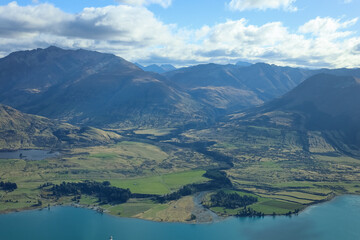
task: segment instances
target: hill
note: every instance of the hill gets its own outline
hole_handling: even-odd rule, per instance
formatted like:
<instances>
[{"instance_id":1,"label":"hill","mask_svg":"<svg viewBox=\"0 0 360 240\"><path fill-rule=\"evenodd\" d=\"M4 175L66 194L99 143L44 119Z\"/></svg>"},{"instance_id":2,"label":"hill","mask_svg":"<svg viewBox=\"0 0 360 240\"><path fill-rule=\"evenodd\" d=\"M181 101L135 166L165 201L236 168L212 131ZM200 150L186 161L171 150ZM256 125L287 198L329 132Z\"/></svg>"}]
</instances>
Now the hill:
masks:
<instances>
[{"instance_id":1,"label":"hill","mask_svg":"<svg viewBox=\"0 0 360 240\"><path fill-rule=\"evenodd\" d=\"M318 74L308 79L291 91L278 99L276 99L258 108L253 109L239 115L234 115L231 120L232 123L252 124L277 128L285 128L302 132L307 134L311 142L311 136L307 133L316 132L320 132L322 137L331 145L336 149L350 154L358 152L360 149L360 109L357 105L360 101L360 79L350 76L338 76L327 74ZM304 147L309 148L310 141Z\"/></svg>"},{"instance_id":2,"label":"hill","mask_svg":"<svg viewBox=\"0 0 360 240\"><path fill-rule=\"evenodd\" d=\"M52 120L43 117L22 113L15 109L5 105L0 104L0 149L13 149L36 148L47 148L56 149L66 147L95 145L112 143L122 137L117 134L100 130L95 128L87 127L82 128Z\"/></svg>"}]
</instances>

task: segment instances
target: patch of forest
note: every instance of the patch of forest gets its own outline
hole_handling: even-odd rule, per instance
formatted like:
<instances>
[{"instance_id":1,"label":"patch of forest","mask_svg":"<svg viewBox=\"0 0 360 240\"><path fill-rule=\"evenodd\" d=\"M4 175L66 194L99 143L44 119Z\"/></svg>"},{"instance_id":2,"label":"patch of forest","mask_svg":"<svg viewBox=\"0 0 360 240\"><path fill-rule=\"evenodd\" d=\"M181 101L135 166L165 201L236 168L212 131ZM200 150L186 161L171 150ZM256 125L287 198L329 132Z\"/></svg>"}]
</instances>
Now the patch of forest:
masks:
<instances>
[{"instance_id":1,"label":"patch of forest","mask_svg":"<svg viewBox=\"0 0 360 240\"><path fill-rule=\"evenodd\" d=\"M255 197L246 195L242 196L236 193L225 193L224 191L220 191L215 194L211 196L211 206L214 207L222 207L230 209L234 209L247 206L257 202L259 200Z\"/></svg>"},{"instance_id":2,"label":"patch of forest","mask_svg":"<svg viewBox=\"0 0 360 240\"><path fill-rule=\"evenodd\" d=\"M102 182L89 181L80 182L76 183L72 182L63 182L58 185L54 185L49 189L54 197L59 198L63 196L79 196L82 194L97 197L100 203L106 204L107 203L125 203L131 196L131 191L128 189L124 189L110 186L110 182L106 181Z\"/></svg>"},{"instance_id":3,"label":"patch of forest","mask_svg":"<svg viewBox=\"0 0 360 240\"><path fill-rule=\"evenodd\" d=\"M17 189L17 184L15 183L9 182L5 182L1 181L0 184L0 189L2 190L11 192Z\"/></svg>"}]
</instances>

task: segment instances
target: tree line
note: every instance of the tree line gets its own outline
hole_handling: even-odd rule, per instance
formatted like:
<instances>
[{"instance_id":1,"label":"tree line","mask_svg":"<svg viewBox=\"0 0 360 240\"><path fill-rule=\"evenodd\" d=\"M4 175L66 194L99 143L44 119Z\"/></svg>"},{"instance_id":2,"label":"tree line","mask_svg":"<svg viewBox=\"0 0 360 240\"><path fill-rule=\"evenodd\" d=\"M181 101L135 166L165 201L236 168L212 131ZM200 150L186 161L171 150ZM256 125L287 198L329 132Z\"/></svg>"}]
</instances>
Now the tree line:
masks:
<instances>
[{"instance_id":1,"label":"tree line","mask_svg":"<svg viewBox=\"0 0 360 240\"><path fill-rule=\"evenodd\" d=\"M254 203L258 201L259 200L255 197L246 195L242 196L236 193L226 193L222 190L211 196L211 203L212 207L224 207L230 209L234 209L242 207L245 207Z\"/></svg>"},{"instance_id":2,"label":"tree line","mask_svg":"<svg viewBox=\"0 0 360 240\"><path fill-rule=\"evenodd\" d=\"M264 213L256 211L253 209L245 206L244 208L239 211L238 212L236 215L238 217L263 217L264 215Z\"/></svg>"},{"instance_id":3,"label":"tree line","mask_svg":"<svg viewBox=\"0 0 360 240\"><path fill-rule=\"evenodd\" d=\"M131 191L128 189L124 189L111 186L108 181L103 182L87 181L76 183L64 182L59 185L53 185L50 189L52 192L53 196L57 197L66 196L74 196L84 194L97 197L101 203L125 203L131 196Z\"/></svg>"},{"instance_id":4,"label":"tree line","mask_svg":"<svg viewBox=\"0 0 360 240\"><path fill-rule=\"evenodd\" d=\"M10 192L15 190L16 188L17 190L17 184L15 183L9 182L5 182L1 181L0 184L0 189L5 190L3 191L8 191Z\"/></svg>"}]
</instances>

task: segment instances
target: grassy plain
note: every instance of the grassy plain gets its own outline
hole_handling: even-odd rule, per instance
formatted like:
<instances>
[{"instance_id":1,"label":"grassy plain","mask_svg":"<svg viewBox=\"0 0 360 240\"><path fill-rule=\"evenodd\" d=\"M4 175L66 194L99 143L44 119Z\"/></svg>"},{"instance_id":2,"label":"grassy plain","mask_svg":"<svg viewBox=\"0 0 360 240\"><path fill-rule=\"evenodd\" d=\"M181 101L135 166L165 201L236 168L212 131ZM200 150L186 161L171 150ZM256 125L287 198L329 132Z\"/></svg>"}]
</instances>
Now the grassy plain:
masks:
<instances>
[{"instance_id":1,"label":"grassy plain","mask_svg":"<svg viewBox=\"0 0 360 240\"><path fill-rule=\"evenodd\" d=\"M324 138L318 133L305 134L294 131L284 131L272 127L240 126L235 129L218 128L215 133L211 130L190 130L182 134L180 139L174 140L189 143L199 141L215 141L214 145L209 145L207 150L216 152L232 157L233 166L225 171L240 195L244 193L239 190L244 190L257 196L259 201L251 206L254 210L269 214L284 214L331 198L336 195L353 193L360 194L360 160L354 157L345 156L331 148ZM47 182L59 183L63 181L74 181L91 180L102 181L109 180L113 186L128 188L135 193L158 194L167 194L187 184L208 181L202 176L206 169L220 166L212 158L186 147L180 147L165 142L125 141L104 146L77 148L62 152L62 157L39 161L28 161L16 159L0 159L0 180L16 182L19 188L10 194L0 190L0 212L37 207L39 198L44 206L51 202L42 197L38 186ZM108 205L100 206L112 214L122 216L171 221L166 215L173 214L175 220L188 218L173 212L177 209L186 209L189 214L190 198L185 198L173 203L159 204L147 199L132 199L125 204L112 206ZM171 130L142 129L138 134L161 136ZM81 205L97 206L98 202L94 198L83 196L80 201ZM236 214L239 209L212 208L216 212L224 214ZM58 203L71 203L71 198L61 198Z\"/></svg>"},{"instance_id":2,"label":"grassy plain","mask_svg":"<svg viewBox=\"0 0 360 240\"><path fill-rule=\"evenodd\" d=\"M16 182L19 188L12 192L0 191L0 211L3 212L40 207L36 205L40 199L45 207L48 203L55 204L42 196L39 186L47 182L59 184L63 181L74 181L91 180L102 181L109 180L116 186L128 188L138 193L165 194L175 190L186 184L208 180L202 176L205 171L193 168L216 166L205 155L185 149L169 146L158 146L147 143L124 141L117 144L102 146L82 148L77 148L62 152L61 156L57 158L38 161L29 161L18 159L0 159L0 180ZM140 209L158 207L156 203L146 201L137 203L129 202L122 206L101 206L113 213L121 212L129 217L136 207ZM80 204L87 205L99 205L94 199L82 195ZM62 198L56 203L66 204L72 201L68 198Z\"/></svg>"},{"instance_id":3,"label":"grassy plain","mask_svg":"<svg viewBox=\"0 0 360 240\"><path fill-rule=\"evenodd\" d=\"M162 136L163 136L167 135L171 133L171 131L175 130L175 128L160 128L162 129L157 128L157 129L152 128L150 129L139 129L134 131L135 134L144 135Z\"/></svg>"},{"instance_id":4,"label":"grassy plain","mask_svg":"<svg viewBox=\"0 0 360 240\"><path fill-rule=\"evenodd\" d=\"M237 126L223 125L215 129L190 130L183 134L185 140L189 142L194 141L212 141L216 143L208 149L232 157L234 166L226 171L235 188L251 192L259 197L259 201L251 207L268 215L273 212L281 214L298 209L302 209L308 205L328 200L337 195L346 194L360 194L360 158L346 156L342 153L335 150L319 132L302 132L289 129L278 128L237 123L231 123ZM239 210L222 209L214 208L219 212L235 213Z\"/></svg>"},{"instance_id":5,"label":"grassy plain","mask_svg":"<svg viewBox=\"0 0 360 240\"><path fill-rule=\"evenodd\" d=\"M144 178L124 179L114 180L110 180L111 184L114 186L122 188L129 188L133 193L154 194L161 194L159 195L167 194L178 189L182 186L193 183L198 183L207 181L209 180L202 175L206 172L203 170L193 170L191 171L181 172L148 177Z\"/></svg>"},{"instance_id":6,"label":"grassy plain","mask_svg":"<svg viewBox=\"0 0 360 240\"><path fill-rule=\"evenodd\" d=\"M158 209L164 209L168 207L168 205L155 203L152 201L148 199L140 199L142 200L136 199L130 199L129 201L123 204L119 205L110 206L105 209L111 213L111 214L123 217L133 217L136 215L141 214L150 210L155 211Z\"/></svg>"},{"instance_id":7,"label":"grassy plain","mask_svg":"<svg viewBox=\"0 0 360 240\"><path fill-rule=\"evenodd\" d=\"M256 197L258 200L257 202L248 206L256 211L261 212L267 215L276 214L285 214L289 212L289 211L293 212L297 209L301 210L305 208L307 205L295 202L291 202L284 200L277 199L270 196L262 196L259 194L255 194L246 192L230 190L225 190L226 193L236 193L241 196L247 195L248 196ZM243 208L229 209L222 207L211 207L210 209L219 214L224 215L235 215ZM204 204L206 205L210 204L209 201L211 196L214 192L207 194L206 199Z\"/></svg>"}]
</instances>

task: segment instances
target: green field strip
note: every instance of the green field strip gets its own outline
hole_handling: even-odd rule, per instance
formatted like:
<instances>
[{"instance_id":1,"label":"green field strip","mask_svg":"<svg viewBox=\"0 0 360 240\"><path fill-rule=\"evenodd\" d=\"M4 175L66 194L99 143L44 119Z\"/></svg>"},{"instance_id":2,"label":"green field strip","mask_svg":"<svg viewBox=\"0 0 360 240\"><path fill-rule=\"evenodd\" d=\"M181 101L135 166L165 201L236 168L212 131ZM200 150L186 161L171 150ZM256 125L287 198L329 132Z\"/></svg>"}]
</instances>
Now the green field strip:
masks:
<instances>
[{"instance_id":1,"label":"green field strip","mask_svg":"<svg viewBox=\"0 0 360 240\"><path fill-rule=\"evenodd\" d=\"M277 200L281 200L293 203L308 204L310 204L314 202L314 200L300 199L288 196L282 195L273 195L275 194L269 195L263 194L259 194L259 196L266 198L276 199Z\"/></svg>"}]
</instances>

